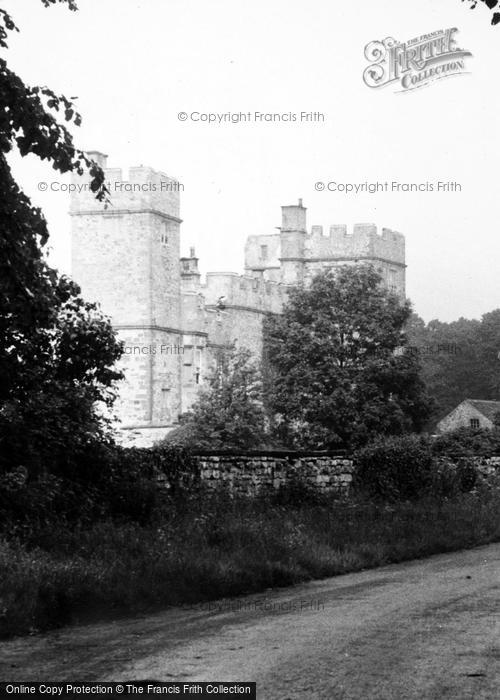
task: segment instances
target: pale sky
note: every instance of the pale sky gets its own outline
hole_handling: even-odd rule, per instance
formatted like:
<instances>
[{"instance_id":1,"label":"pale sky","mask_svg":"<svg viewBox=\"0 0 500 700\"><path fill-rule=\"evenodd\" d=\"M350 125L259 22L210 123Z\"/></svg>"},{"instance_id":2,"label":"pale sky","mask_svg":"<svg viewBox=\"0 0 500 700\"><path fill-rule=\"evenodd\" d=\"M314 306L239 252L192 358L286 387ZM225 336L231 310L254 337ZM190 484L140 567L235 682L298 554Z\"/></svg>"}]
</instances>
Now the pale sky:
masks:
<instances>
[{"instance_id":1,"label":"pale sky","mask_svg":"<svg viewBox=\"0 0 500 700\"><path fill-rule=\"evenodd\" d=\"M497 272L500 250L498 173L500 146L497 134L500 99L497 74L500 63L500 27L489 26L490 11L480 5L473 11L459 0L252 0L79 0L80 11L74 14L63 7L43 8L39 0L1 0L0 5L12 13L22 31L10 38L9 65L30 84L47 85L69 97L76 96L84 124L73 132L78 147L105 151L110 166L149 165L179 179L185 189L181 195L182 253L195 245L202 271L243 270L243 249L247 235L273 232L280 223L280 205L295 203L300 196L308 208L308 226L368 222L400 231L406 236L408 294L420 316L448 321L463 316L473 318L500 306L500 285ZM469 74L437 81L428 87L408 93L396 93L392 86L371 90L362 81L366 43L391 36L401 41L450 27L458 27L457 44L474 55L466 61ZM62 179L45 163L11 158L16 175L33 202L43 208L51 229L52 264L70 273L68 195L37 191L38 181L50 183ZM459 181L463 192L348 194L315 191L314 182L414 181ZM177 120L179 112L286 112L317 111L325 113L325 123L205 123Z\"/></svg>"}]
</instances>

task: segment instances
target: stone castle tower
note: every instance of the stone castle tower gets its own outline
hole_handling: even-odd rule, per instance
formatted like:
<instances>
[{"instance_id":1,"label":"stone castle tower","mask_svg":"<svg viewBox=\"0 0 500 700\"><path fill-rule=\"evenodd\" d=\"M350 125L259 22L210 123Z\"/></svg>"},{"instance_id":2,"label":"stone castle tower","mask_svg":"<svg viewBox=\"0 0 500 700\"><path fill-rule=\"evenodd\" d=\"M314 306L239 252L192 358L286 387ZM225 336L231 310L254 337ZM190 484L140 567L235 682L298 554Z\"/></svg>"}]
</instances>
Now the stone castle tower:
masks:
<instances>
[{"instance_id":1,"label":"stone castle tower","mask_svg":"<svg viewBox=\"0 0 500 700\"><path fill-rule=\"evenodd\" d=\"M70 212L72 219L72 273L87 299L99 301L104 312L109 315L126 347L145 349L133 356L124 355L126 381L121 393L121 403L127 426L138 427L170 424L175 421L181 407L181 357L174 349L182 345L181 325L180 238L179 195L174 180L150 168L134 167L124 179L121 169L106 169L106 179L109 183L112 205L107 209L95 199L84 178L75 177L74 182L85 189L72 194ZM106 156L95 151L88 154L105 169Z\"/></svg>"},{"instance_id":2,"label":"stone castle tower","mask_svg":"<svg viewBox=\"0 0 500 700\"><path fill-rule=\"evenodd\" d=\"M376 226L372 224L356 224L351 235L345 225L332 225L325 236L322 226L313 226L309 233L306 224L306 209L299 198L298 205L282 206L282 224L278 234L248 236L245 252L245 268L251 274L288 285L307 284L315 274L322 270L340 265L370 263L379 271L388 287L404 300L405 297L405 240L402 234L385 228L378 235Z\"/></svg>"},{"instance_id":3,"label":"stone castle tower","mask_svg":"<svg viewBox=\"0 0 500 700\"><path fill-rule=\"evenodd\" d=\"M319 270L342 264L371 263L380 271L387 285L403 299L405 295L405 266L404 235L384 228L379 236L374 225L358 224L350 235L344 226L332 226L326 236L320 226L313 226L310 233L306 227L306 208L301 204L283 207L280 233L249 236L245 250L245 274L209 272L202 283L194 248L188 257L180 257L180 248L179 183L165 174L146 167L131 167L127 175L120 169L106 167L106 155L90 151L89 156L104 169L112 204L105 209L90 190L88 176L75 176L70 208L72 223L72 274L87 300L99 302L126 346L121 365L126 377L121 387L117 411L126 434L137 444L148 444L166 434L193 402L220 350L235 345L250 348L258 357L262 346L262 320L267 313L280 313L291 285L307 284Z\"/></svg>"}]
</instances>

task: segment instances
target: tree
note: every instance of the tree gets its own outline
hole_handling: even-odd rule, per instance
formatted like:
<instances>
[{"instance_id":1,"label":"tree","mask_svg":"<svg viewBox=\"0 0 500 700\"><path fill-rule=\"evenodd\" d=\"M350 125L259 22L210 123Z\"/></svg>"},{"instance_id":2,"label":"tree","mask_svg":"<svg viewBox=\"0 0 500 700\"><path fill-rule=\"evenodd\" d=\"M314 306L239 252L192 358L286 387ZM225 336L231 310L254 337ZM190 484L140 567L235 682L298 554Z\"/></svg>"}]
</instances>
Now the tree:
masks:
<instances>
[{"instance_id":1,"label":"tree","mask_svg":"<svg viewBox=\"0 0 500 700\"><path fill-rule=\"evenodd\" d=\"M44 469L62 469L74 462L73 457L92 441L103 437L106 424L97 404L111 405L113 398L113 382L122 376L112 368L122 351L109 322L94 305L80 298L78 286L48 266L44 256L44 247L48 239L47 223L40 209L34 207L13 179L6 156L15 146L23 157L31 153L48 162L60 173L89 170L92 189L100 201L107 199L103 171L82 152L74 147L70 131L56 119L62 115L65 121L78 126L82 120L71 101L55 94L48 87L29 87L10 69L3 57L0 61L0 227L0 470L23 464L32 474ZM0 47L7 48L8 32L18 30L12 18L0 7ZM76 6L73 0L58 0L74 11ZM57 0L41 0L46 7Z\"/></svg>"},{"instance_id":2,"label":"tree","mask_svg":"<svg viewBox=\"0 0 500 700\"><path fill-rule=\"evenodd\" d=\"M166 441L181 444L199 449L217 450L223 448L234 448L247 449L260 447L266 441L266 420L262 397L262 383L260 373L248 349L234 349L219 353L216 365L208 380L207 387L202 390L190 411L183 415L180 420L181 426L166 437Z\"/></svg>"},{"instance_id":3,"label":"tree","mask_svg":"<svg viewBox=\"0 0 500 700\"><path fill-rule=\"evenodd\" d=\"M500 400L500 309L482 315L481 320L460 318L456 321L448 323L433 320L426 324L415 314L408 320L406 328L409 344L416 347L419 351L422 367L422 376L430 393L435 399L435 409L429 422L429 428L466 398Z\"/></svg>"},{"instance_id":4,"label":"tree","mask_svg":"<svg viewBox=\"0 0 500 700\"><path fill-rule=\"evenodd\" d=\"M363 443L379 433L394 434L420 429L430 410L430 402L419 374L418 358L410 354L395 355L395 349L406 344L403 326L411 312L409 303L400 304L396 296L385 289L377 272L370 266L343 266L333 271L323 272L314 278L309 289L299 288L292 290L282 315L270 317L265 324L266 399L270 412L275 415L274 429L282 441L294 446L316 448L351 447Z\"/></svg>"}]
</instances>

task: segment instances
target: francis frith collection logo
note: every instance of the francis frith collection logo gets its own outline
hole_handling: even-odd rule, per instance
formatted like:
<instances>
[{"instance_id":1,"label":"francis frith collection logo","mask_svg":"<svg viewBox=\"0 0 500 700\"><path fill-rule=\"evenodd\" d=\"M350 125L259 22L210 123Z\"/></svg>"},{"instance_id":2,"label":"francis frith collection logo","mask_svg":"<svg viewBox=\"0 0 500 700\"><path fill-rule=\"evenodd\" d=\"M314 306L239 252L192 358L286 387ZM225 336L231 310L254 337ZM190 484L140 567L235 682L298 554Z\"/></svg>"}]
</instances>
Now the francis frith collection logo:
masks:
<instances>
[{"instance_id":1,"label":"francis frith collection logo","mask_svg":"<svg viewBox=\"0 0 500 700\"><path fill-rule=\"evenodd\" d=\"M449 28L422 35L404 42L388 37L381 41L373 41L366 45L364 54L370 65L364 70L363 79L366 85L371 88L379 88L392 84L400 88L397 92L405 92L426 86L437 80L466 73L465 59L473 55L457 46L455 38L458 28Z\"/></svg>"}]
</instances>

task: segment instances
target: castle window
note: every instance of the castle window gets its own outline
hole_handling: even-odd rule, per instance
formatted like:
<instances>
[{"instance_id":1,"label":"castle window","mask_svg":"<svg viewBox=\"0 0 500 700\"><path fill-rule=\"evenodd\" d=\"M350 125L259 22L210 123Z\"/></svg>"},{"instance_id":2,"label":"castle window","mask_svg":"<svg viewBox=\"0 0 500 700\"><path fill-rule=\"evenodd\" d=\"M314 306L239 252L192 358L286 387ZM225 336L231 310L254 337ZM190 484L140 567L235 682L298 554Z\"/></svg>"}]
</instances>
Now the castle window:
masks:
<instances>
[{"instance_id":1,"label":"castle window","mask_svg":"<svg viewBox=\"0 0 500 700\"><path fill-rule=\"evenodd\" d=\"M480 424L479 419L475 418L471 419L470 420L470 427L474 429L478 429L480 426Z\"/></svg>"},{"instance_id":2,"label":"castle window","mask_svg":"<svg viewBox=\"0 0 500 700\"><path fill-rule=\"evenodd\" d=\"M396 291L396 270L394 269L390 269L389 274L389 286L391 291Z\"/></svg>"},{"instance_id":3,"label":"castle window","mask_svg":"<svg viewBox=\"0 0 500 700\"><path fill-rule=\"evenodd\" d=\"M196 349L195 356L195 383L200 385L201 381L201 370L202 358L202 354L200 349Z\"/></svg>"},{"instance_id":4,"label":"castle window","mask_svg":"<svg viewBox=\"0 0 500 700\"><path fill-rule=\"evenodd\" d=\"M268 246L266 245L261 245L260 247L261 255L261 259L263 260L267 260L268 256Z\"/></svg>"}]
</instances>

